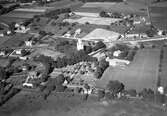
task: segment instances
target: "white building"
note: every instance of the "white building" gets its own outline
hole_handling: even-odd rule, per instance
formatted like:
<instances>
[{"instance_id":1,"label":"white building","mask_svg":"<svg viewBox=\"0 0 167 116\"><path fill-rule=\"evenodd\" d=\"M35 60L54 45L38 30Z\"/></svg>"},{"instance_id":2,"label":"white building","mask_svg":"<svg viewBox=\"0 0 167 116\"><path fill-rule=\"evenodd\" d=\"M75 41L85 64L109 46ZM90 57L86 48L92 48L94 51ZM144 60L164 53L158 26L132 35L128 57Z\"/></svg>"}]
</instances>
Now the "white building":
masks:
<instances>
[{"instance_id":1,"label":"white building","mask_svg":"<svg viewBox=\"0 0 167 116\"><path fill-rule=\"evenodd\" d=\"M121 53L121 51L119 50L115 51L114 50L113 56L118 57Z\"/></svg>"},{"instance_id":2,"label":"white building","mask_svg":"<svg viewBox=\"0 0 167 116\"><path fill-rule=\"evenodd\" d=\"M29 47L33 46L32 45L32 41L25 41L25 45Z\"/></svg>"},{"instance_id":3,"label":"white building","mask_svg":"<svg viewBox=\"0 0 167 116\"><path fill-rule=\"evenodd\" d=\"M130 61L121 59L118 59L114 58L116 59L111 59L108 57L107 56L106 61L110 62L109 63L109 65L114 67L120 65L126 65L130 64Z\"/></svg>"},{"instance_id":4,"label":"white building","mask_svg":"<svg viewBox=\"0 0 167 116\"><path fill-rule=\"evenodd\" d=\"M83 50L84 48L84 47L83 43L81 39L78 39L77 46L77 50Z\"/></svg>"}]
</instances>

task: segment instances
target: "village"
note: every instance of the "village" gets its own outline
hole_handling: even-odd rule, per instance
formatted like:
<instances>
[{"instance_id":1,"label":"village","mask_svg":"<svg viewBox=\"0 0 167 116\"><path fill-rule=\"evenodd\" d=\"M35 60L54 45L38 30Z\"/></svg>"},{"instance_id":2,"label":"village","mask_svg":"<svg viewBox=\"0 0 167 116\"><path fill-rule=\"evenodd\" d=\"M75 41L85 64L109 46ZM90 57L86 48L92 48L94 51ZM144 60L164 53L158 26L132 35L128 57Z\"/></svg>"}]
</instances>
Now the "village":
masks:
<instances>
[{"instance_id":1,"label":"village","mask_svg":"<svg viewBox=\"0 0 167 116\"><path fill-rule=\"evenodd\" d=\"M35 0L24 1L18 0L9 1L7 2L1 3L0 10L0 107L3 107L18 96L24 94L39 94L39 98L46 100L55 93L60 95L63 94L72 94L81 96L82 100L85 101L90 97L95 97L99 101L117 99L146 99L158 103L163 99L159 99L159 96L163 95L167 97L166 61L167 47L167 31L166 24L161 24L154 19L154 6L147 7L147 4L138 4L124 0L119 0L116 2L113 0L104 0L105 2L89 0ZM167 104L161 103L165 106Z\"/></svg>"}]
</instances>

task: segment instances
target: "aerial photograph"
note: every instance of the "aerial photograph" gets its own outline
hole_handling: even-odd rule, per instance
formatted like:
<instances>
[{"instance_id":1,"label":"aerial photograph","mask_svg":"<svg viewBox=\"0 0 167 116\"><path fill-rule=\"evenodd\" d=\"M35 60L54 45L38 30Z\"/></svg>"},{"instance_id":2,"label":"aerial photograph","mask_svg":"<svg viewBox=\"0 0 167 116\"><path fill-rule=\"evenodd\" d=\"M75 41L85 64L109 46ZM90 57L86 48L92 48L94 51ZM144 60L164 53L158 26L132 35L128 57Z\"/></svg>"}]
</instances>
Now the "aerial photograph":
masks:
<instances>
[{"instance_id":1,"label":"aerial photograph","mask_svg":"<svg viewBox=\"0 0 167 116\"><path fill-rule=\"evenodd\" d=\"M167 116L167 0L0 0L0 116Z\"/></svg>"}]
</instances>

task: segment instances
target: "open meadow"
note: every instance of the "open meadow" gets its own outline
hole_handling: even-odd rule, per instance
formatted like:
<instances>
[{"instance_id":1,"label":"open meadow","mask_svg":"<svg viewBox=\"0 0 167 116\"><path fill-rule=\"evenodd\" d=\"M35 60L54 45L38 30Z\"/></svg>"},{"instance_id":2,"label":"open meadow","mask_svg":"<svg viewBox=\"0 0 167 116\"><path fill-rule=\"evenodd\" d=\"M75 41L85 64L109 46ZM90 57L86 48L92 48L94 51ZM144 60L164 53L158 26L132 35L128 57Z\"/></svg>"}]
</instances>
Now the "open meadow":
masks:
<instances>
[{"instance_id":1,"label":"open meadow","mask_svg":"<svg viewBox=\"0 0 167 116\"><path fill-rule=\"evenodd\" d=\"M124 83L127 90L128 89L137 89L135 90L140 91L144 88L149 88L154 89L156 86L157 82L157 78L159 66L160 53L160 49L141 49L143 50L139 50L135 56L134 59L131 64L123 69L119 67L113 68L114 67L109 67L104 73L101 79L102 80L97 81L97 86L101 87L105 87L105 86L109 80L118 80Z\"/></svg>"}]
</instances>

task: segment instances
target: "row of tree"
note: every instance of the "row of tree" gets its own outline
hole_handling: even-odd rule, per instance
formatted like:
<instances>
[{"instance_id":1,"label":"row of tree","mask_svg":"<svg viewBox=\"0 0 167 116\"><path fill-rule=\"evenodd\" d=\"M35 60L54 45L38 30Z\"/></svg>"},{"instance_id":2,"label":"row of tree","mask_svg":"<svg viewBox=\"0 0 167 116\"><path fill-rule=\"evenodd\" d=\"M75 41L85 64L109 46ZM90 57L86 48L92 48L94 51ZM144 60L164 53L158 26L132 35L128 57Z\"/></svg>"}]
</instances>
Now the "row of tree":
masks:
<instances>
[{"instance_id":1,"label":"row of tree","mask_svg":"<svg viewBox=\"0 0 167 116\"><path fill-rule=\"evenodd\" d=\"M108 62L104 59L100 61L99 62L97 68L95 72L95 78L100 79L101 78L103 74L107 67L108 69L109 65L109 62Z\"/></svg>"},{"instance_id":2,"label":"row of tree","mask_svg":"<svg viewBox=\"0 0 167 116\"><path fill-rule=\"evenodd\" d=\"M8 8L4 8L6 7L1 6L0 11L0 15L5 14L19 7L21 5L18 4L16 4L11 6Z\"/></svg>"},{"instance_id":3,"label":"row of tree","mask_svg":"<svg viewBox=\"0 0 167 116\"><path fill-rule=\"evenodd\" d=\"M86 53L90 53L94 51L96 51L103 48L106 48L106 45L101 41L99 41L99 43L98 41L94 47L90 46L84 46L84 50Z\"/></svg>"},{"instance_id":4,"label":"row of tree","mask_svg":"<svg viewBox=\"0 0 167 116\"><path fill-rule=\"evenodd\" d=\"M72 53L74 54L69 57L65 56L62 58L57 58L57 59L54 64L54 67L59 68L64 67L68 65L73 65L79 62L84 61L97 61L97 59L90 56L89 56L85 51L81 50L75 53Z\"/></svg>"},{"instance_id":5,"label":"row of tree","mask_svg":"<svg viewBox=\"0 0 167 116\"><path fill-rule=\"evenodd\" d=\"M46 85L45 86L41 86L40 89L42 93L44 99L45 99L49 96L52 91L56 90L56 92L64 92L64 91L66 87L62 85L64 82L66 78L65 78L63 74L58 75L57 77L53 78L49 78Z\"/></svg>"},{"instance_id":6,"label":"row of tree","mask_svg":"<svg viewBox=\"0 0 167 116\"><path fill-rule=\"evenodd\" d=\"M69 8L60 8L62 9L58 9L50 11L45 13L44 16L48 17L52 17L51 18L59 15L63 13L70 13L71 11L71 9Z\"/></svg>"}]
</instances>

